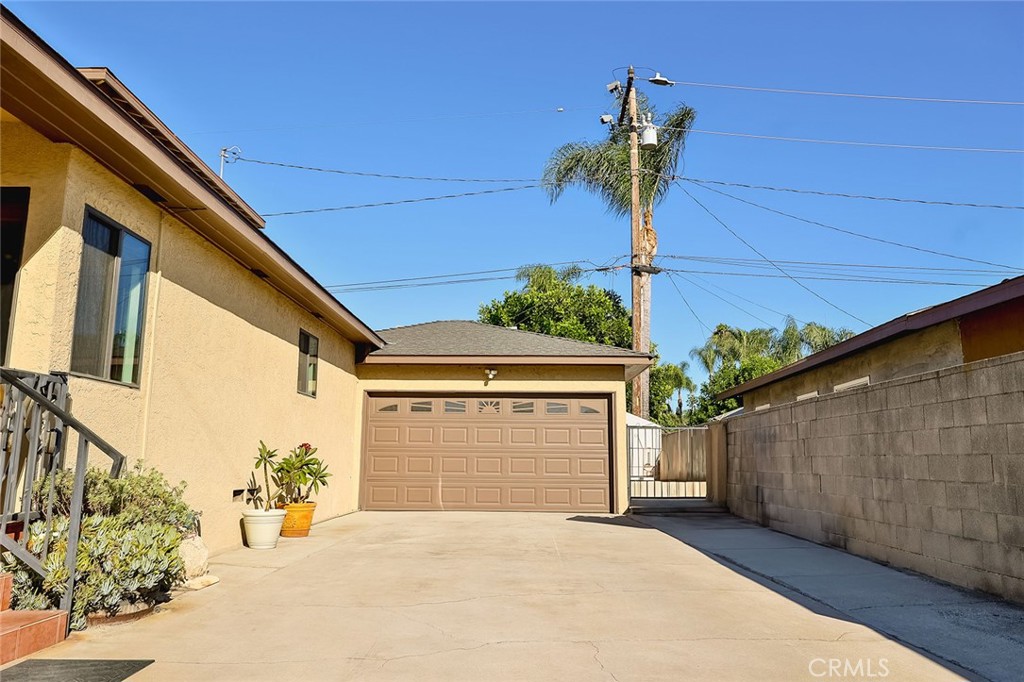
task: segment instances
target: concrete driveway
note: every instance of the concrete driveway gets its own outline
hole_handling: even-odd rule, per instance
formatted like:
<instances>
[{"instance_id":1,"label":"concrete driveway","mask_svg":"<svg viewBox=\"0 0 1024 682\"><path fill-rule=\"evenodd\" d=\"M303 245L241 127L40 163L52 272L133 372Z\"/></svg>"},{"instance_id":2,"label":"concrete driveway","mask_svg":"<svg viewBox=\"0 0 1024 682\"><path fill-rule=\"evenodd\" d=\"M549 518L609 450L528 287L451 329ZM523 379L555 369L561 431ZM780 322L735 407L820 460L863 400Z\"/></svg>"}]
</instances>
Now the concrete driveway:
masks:
<instances>
[{"instance_id":1,"label":"concrete driveway","mask_svg":"<svg viewBox=\"0 0 1024 682\"><path fill-rule=\"evenodd\" d=\"M90 629L41 654L41 658L155 659L131 680L619 680L797 680L834 679L945 680L979 677L933 654L929 657L876 631L844 612L793 591L773 577L753 574L713 549L699 550L699 544L735 545L778 563L788 542L802 542L724 515L711 518L649 518L643 523L625 517L511 513L380 513L358 513L317 525L309 539L283 540L275 551L239 550L215 557L210 571L222 579L218 585L176 598L158 613L131 624ZM839 552L807 545L824 556L799 555L798 565L820 566L803 574L819 579L847 559L861 563L846 572L860 587L873 576L908 576ZM956 591L967 604L980 598Z\"/></svg>"}]
</instances>

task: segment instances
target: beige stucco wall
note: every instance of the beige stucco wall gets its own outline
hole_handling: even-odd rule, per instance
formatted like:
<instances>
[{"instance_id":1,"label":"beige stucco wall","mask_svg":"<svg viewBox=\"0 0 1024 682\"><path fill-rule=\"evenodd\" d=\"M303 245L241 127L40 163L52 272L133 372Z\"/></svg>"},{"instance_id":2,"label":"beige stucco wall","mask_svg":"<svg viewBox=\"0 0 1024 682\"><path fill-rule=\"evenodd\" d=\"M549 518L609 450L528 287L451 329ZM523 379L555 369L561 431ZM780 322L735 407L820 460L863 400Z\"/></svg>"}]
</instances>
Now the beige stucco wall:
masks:
<instances>
[{"instance_id":1,"label":"beige stucco wall","mask_svg":"<svg viewBox=\"0 0 1024 682\"><path fill-rule=\"evenodd\" d=\"M238 525L242 504L232 500L232 492L246 483L259 438L283 452L305 440L318 446L334 477L317 499L319 521L357 508L361 398L355 377L353 345L262 281L74 147L54 144L5 113L0 131L3 186L31 186L27 241L18 288L10 366L40 372L69 370L85 205L90 205L153 244L147 289L140 386L132 387L91 378L71 376L72 412L134 462L140 459L164 472L171 481L188 480L188 501L203 512L203 537L214 552L237 546L241 541ZM320 338L318 396L312 399L296 392L299 327Z\"/></svg>"},{"instance_id":2,"label":"beige stucco wall","mask_svg":"<svg viewBox=\"0 0 1024 682\"><path fill-rule=\"evenodd\" d=\"M499 372L494 380L485 381L484 366L444 365L361 365L356 368L362 395L373 392L440 393L469 392L480 394L528 393L532 394L577 393L608 394L612 396L614 495L615 512L624 513L628 505L628 497L624 494L628 485L625 378L623 367L593 366L494 366ZM360 400L360 425L362 421L363 400Z\"/></svg>"},{"instance_id":3,"label":"beige stucco wall","mask_svg":"<svg viewBox=\"0 0 1024 682\"><path fill-rule=\"evenodd\" d=\"M954 319L904 336L845 358L771 384L744 394L744 406L748 411L767 403L773 406L794 402L797 396L817 391L820 396L832 393L835 385L868 376L872 384L962 364L963 360L958 323Z\"/></svg>"}]
</instances>

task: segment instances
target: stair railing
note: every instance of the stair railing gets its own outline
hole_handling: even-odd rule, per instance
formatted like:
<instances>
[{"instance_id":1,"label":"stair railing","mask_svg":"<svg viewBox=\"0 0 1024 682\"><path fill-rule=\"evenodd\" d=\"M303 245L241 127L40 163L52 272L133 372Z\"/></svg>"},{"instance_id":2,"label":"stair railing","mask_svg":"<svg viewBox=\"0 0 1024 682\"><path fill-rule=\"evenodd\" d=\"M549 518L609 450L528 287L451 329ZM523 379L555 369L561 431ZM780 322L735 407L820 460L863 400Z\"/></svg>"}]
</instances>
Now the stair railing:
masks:
<instances>
[{"instance_id":1,"label":"stair railing","mask_svg":"<svg viewBox=\"0 0 1024 682\"><path fill-rule=\"evenodd\" d=\"M69 578L59 608L70 613L74 590L78 545L81 529L84 487L89 457L89 447L93 446L112 460L110 475L116 478L120 476L125 460L123 455L70 413L66 407L68 393L66 376L61 374L36 374L8 368L0 368L3 399L0 411L0 443L2 450L0 470L0 546L42 577L47 576L43 566L54 540L56 474L64 465L67 431L71 429L78 434L65 564ZM45 521L45 532L41 537L42 545L29 548L30 524L37 521ZM36 481L44 477L49 483L44 495L33 495Z\"/></svg>"}]
</instances>

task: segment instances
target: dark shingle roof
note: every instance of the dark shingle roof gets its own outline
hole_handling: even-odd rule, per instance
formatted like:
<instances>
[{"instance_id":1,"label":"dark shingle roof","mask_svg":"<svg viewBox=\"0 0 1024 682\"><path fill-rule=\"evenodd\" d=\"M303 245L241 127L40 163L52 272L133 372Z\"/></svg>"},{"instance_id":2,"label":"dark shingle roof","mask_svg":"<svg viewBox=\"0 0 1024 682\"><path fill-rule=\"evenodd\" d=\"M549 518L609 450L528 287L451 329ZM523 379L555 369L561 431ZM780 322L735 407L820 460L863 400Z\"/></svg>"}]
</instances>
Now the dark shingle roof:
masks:
<instances>
[{"instance_id":1,"label":"dark shingle roof","mask_svg":"<svg viewBox=\"0 0 1024 682\"><path fill-rule=\"evenodd\" d=\"M399 356L423 356L427 357L452 356L519 357L523 356L546 357L596 357L646 359L649 355L622 348L573 340L464 320L431 322L377 331L387 344L370 355L374 357Z\"/></svg>"}]
</instances>

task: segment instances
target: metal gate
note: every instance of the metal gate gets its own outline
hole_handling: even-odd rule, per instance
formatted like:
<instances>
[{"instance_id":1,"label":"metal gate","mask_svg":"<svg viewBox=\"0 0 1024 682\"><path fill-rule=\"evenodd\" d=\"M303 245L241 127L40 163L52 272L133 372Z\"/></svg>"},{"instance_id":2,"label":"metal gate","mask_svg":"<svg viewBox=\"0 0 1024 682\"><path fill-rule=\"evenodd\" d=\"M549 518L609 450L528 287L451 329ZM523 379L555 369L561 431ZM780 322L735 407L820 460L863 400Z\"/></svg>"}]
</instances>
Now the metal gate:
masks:
<instances>
[{"instance_id":1,"label":"metal gate","mask_svg":"<svg viewBox=\"0 0 1024 682\"><path fill-rule=\"evenodd\" d=\"M707 495L707 471L708 427L680 427L638 426L629 425L627 429L629 468L629 491L631 499L656 499L679 498L704 499Z\"/></svg>"}]
</instances>

